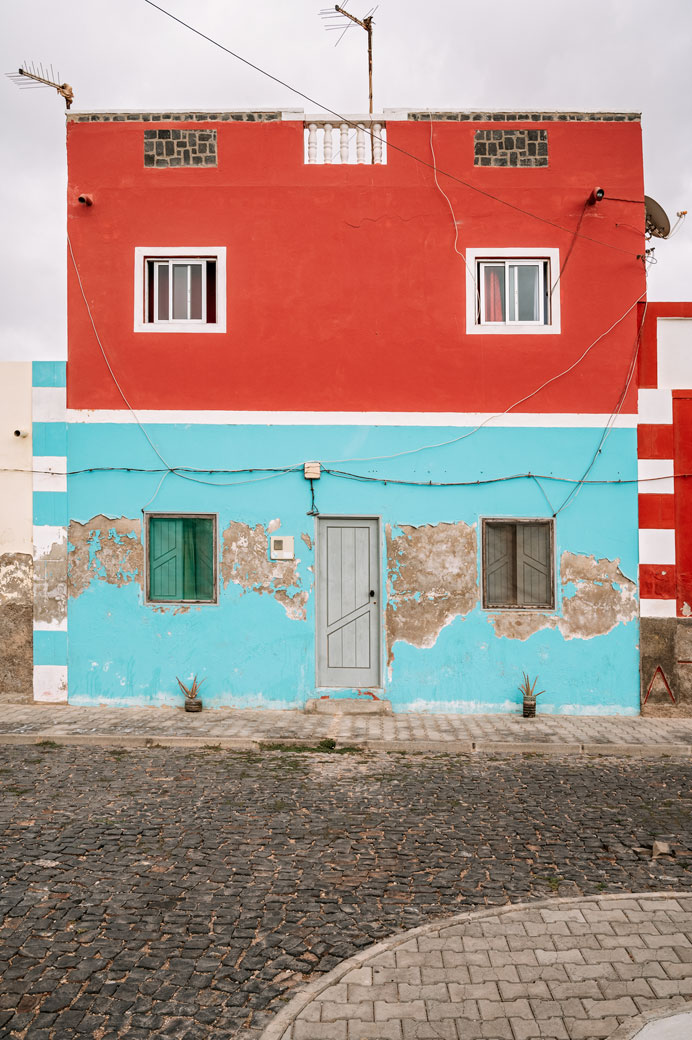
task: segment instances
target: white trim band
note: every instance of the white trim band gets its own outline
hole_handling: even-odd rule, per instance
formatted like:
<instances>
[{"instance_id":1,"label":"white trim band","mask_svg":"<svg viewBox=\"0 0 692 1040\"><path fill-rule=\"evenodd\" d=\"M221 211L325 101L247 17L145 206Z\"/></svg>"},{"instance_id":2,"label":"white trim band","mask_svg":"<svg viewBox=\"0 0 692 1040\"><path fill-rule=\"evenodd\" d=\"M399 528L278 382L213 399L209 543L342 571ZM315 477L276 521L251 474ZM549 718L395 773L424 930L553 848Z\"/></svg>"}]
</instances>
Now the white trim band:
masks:
<instances>
[{"instance_id":1,"label":"white trim band","mask_svg":"<svg viewBox=\"0 0 692 1040\"><path fill-rule=\"evenodd\" d=\"M32 416L33 422L64 422L66 417L66 387L32 387Z\"/></svg>"},{"instance_id":2,"label":"white trim band","mask_svg":"<svg viewBox=\"0 0 692 1040\"><path fill-rule=\"evenodd\" d=\"M468 428L482 424L495 428L604 428L612 417L602 413L512 413L501 415L494 413L427 412L354 412L298 411L137 410L137 419L145 424L213 425L342 426L433 427ZM125 409L68 409L67 421L73 423L136 423L132 413ZM634 429L637 425L637 415L620 413L613 424L615 428Z\"/></svg>"}]
</instances>

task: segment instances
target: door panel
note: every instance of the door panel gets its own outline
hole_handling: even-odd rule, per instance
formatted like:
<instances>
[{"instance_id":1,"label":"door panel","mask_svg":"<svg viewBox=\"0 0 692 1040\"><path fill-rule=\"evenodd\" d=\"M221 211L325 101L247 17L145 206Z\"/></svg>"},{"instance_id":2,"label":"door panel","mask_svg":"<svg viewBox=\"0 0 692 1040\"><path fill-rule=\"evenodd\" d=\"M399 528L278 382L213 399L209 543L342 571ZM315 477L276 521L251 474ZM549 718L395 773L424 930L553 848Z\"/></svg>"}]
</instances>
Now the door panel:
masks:
<instances>
[{"instance_id":1,"label":"door panel","mask_svg":"<svg viewBox=\"0 0 692 1040\"><path fill-rule=\"evenodd\" d=\"M317 685L334 688L347 688L380 686L380 614L379 521L375 519L344 518L319 518L317 534Z\"/></svg>"}]
</instances>

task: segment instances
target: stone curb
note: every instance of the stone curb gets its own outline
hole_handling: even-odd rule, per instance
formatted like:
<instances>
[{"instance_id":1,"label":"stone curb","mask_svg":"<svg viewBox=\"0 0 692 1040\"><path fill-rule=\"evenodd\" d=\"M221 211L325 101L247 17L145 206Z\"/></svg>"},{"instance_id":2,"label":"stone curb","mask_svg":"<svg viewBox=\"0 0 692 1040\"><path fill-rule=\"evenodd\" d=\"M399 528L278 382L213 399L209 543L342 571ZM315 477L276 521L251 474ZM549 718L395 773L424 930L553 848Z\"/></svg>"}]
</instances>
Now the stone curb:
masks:
<instances>
[{"instance_id":1,"label":"stone curb","mask_svg":"<svg viewBox=\"0 0 692 1040\"><path fill-rule=\"evenodd\" d=\"M619 1026L606 1040L635 1040L639 1032L648 1024L655 1021L662 1021L684 1011L691 1012L690 1003L683 995L668 997L670 1008L666 1012L656 1011L649 1011L641 1013L627 1023Z\"/></svg>"},{"instance_id":2,"label":"stone curb","mask_svg":"<svg viewBox=\"0 0 692 1040\"><path fill-rule=\"evenodd\" d=\"M683 892L669 891L667 892L621 893L593 896L565 897L506 905L477 911L468 911L446 918L442 918L403 932L396 933L391 937L361 951L307 986L292 998L260 1035L259 1040L280 1040L286 1030L300 1013L324 990L336 983L347 973L380 954L390 951L412 939L459 924L507 914L551 908L567 905L578 905L636 899L667 899L690 894Z\"/></svg>"},{"instance_id":3,"label":"stone curb","mask_svg":"<svg viewBox=\"0 0 692 1040\"><path fill-rule=\"evenodd\" d=\"M553 755L622 756L652 756L689 757L692 753L692 744L676 743L571 743L551 741L495 741L366 739L353 737L354 745L373 752L401 752L449 754ZM266 744L290 746L300 743L315 744L321 739L320 735L285 737L229 737L212 733L201 736L187 735L108 733L70 733L58 728L26 732L0 732L0 745L23 745L51 741L66 745L144 747L211 747L232 750L261 751ZM341 738L341 743L347 743L347 738Z\"/></svg>"}]
</instances>

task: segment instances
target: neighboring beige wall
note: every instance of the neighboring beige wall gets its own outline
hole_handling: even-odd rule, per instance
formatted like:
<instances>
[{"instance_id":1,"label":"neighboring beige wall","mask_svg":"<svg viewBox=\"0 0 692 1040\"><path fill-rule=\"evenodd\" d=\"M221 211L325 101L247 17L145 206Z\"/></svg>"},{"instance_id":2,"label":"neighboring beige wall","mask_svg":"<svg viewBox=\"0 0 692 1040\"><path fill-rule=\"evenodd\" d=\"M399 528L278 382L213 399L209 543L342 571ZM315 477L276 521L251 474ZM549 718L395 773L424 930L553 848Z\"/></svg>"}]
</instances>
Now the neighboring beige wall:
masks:
<instances>
[{"instance_id":1,"label":"neighboring beige wall","mask_svg":"<svg viewBox=\"0 0 692 1040\"><path fill-rule=\"evenodd\" d=\"M32 389L32 366L30 362L0 362L0 556L7 553L25 553L31 555L33 550L32 468L32 418L31 411ZM24 438L13 436L16 429L28 432L28 436ZM20 469L26 471L20 473L4 472L4 470Z\"/></svg>"},{"instance_id":2,"label":"neighboring beige wall","mask_svg":"<svg viewBox=\"0 0 692 1040\"><path fill-rule=\"evenodd\" d=\"M28 701L32 699L33 649L33 541L32 420L32 366L30 362L0 362L0 703L7 701ZM14 430L26 431L27 437L15 437Z\"/></svg>"}]
</instances>

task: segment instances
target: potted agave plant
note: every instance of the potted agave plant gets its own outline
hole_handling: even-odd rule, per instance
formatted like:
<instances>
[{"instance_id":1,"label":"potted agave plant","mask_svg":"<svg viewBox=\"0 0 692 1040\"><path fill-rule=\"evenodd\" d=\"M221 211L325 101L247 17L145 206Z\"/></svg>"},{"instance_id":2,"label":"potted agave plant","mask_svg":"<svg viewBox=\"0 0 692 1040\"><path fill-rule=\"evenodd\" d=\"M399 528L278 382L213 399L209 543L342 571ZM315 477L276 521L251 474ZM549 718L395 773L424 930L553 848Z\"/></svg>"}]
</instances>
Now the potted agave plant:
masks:
<instances>
[{"instance_id":1,"label":"potted agave plant","mask_svg":"<svg viewBox=\"0 0 692 1040\"><path fill-rule=\"evenodd\" d=\"M531 682L528 673L523 673L523 679L522 683L518 688L523 697L523 718L530 718L535 717L536 713L536 698L546 691L536 691L536 687L538 680L538 676Z\"/></svg>"},{"instance_id":2,"label":"potted agave plant","mask_svg":"<svg viewBox=\"0 0 692 1040\"><path fill-rule=\"evenodd\" d=\"M201 686L206 679L199 681L194 675L192 685L188 688L177 676L176 678L179 685L185 696L184 710L188 712L200 712L203 708L203 702L198 696Z\"/></svg>"}]
</instances>

